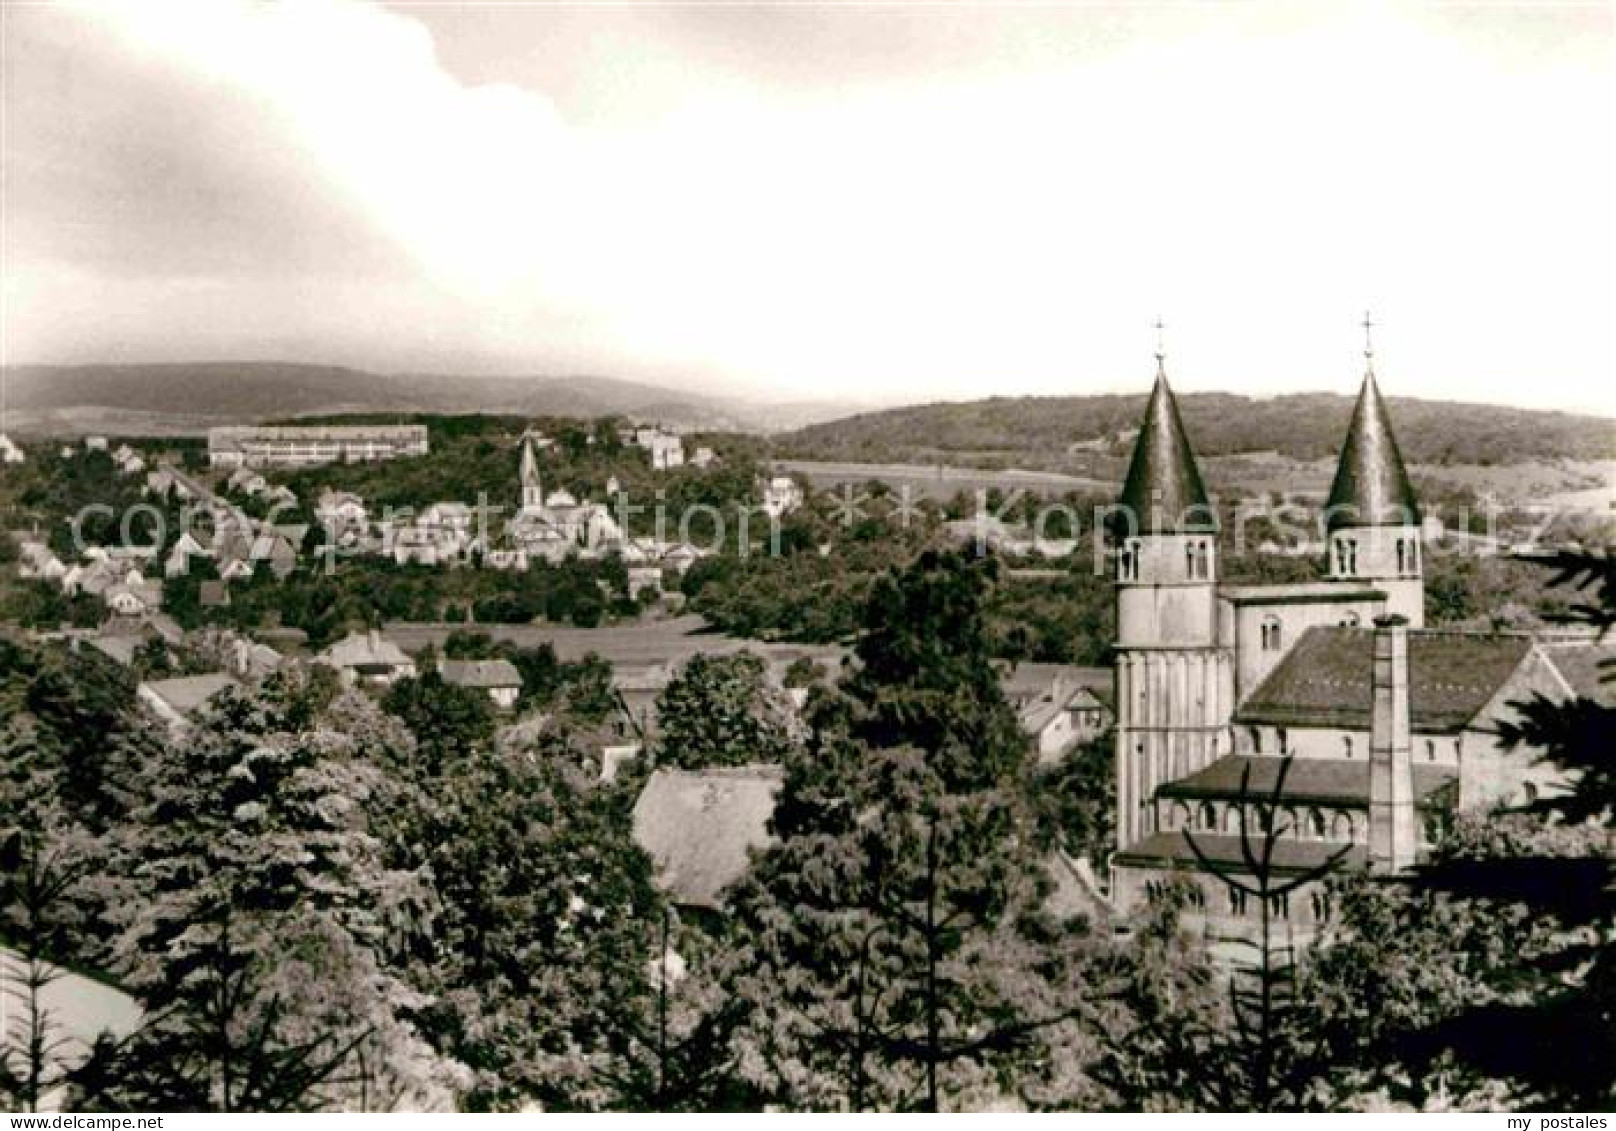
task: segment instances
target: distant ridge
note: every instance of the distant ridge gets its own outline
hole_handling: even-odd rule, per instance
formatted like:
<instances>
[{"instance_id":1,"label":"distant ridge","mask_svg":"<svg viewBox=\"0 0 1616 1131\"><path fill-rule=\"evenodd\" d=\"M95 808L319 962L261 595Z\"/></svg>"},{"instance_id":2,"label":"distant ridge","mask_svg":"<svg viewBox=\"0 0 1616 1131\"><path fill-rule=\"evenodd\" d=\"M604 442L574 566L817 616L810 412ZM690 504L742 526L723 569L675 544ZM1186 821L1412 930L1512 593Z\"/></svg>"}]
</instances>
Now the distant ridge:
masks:
<instances>
[{"instance_id":1,"label":"distant ridge","mask_svg":"<svg viewBox=\"0 0 1616 1131\"><path fill-rule=\"evenodd\" d=\"M476 412L573 416L621 415L696 430L775 431L845 414L847 406L832 404L772 404L706 396L666 387L592 376L497 377L444 374L380 374L352 368L269 361L67 366L13 366L0 370L0 402L5 409L0 428L21 433L78 434L88 431L178 434L201 431L214 424L336 413Z\"/></svg>"},{"instance_id":2,"label":"distant ridge","mask_svg":"<svg viewBox=\"0 0 1616 1131\"><path fill-rule=\"evenodd\" d=\"M1124 460L1145 407L1146 393L1134 395L998 398L958 403L938 403L866 413L806 427L774 438L781 456L804 459L912 463L989 461L1027 467L1065 465L1075 446L1096 461ZM1616 460L1616 420L1561 412L1393 397L1386 400L1404 458L1420 463L1510 464L1530 459ZM1187 431L1199 456L1273 452L1303 461L1336 457L1354 405L1351 396L1320 393L1255 398L1226 393L1193 393L1177 395Z\"/></svg>"}]
</instances>

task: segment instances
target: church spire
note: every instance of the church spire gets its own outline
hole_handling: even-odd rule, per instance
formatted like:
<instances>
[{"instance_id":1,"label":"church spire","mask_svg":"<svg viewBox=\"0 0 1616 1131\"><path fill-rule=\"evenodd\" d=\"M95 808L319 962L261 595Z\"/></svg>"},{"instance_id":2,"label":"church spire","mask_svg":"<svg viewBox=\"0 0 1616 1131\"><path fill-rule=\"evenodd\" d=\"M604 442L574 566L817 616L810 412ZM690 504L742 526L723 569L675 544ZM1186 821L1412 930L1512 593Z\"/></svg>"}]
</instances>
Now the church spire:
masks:
<instances>
[{"instance_id":1,"label":"church spire","mask_svg":"<svg viewBox=\"0 0 1616 1131\"><path fill-rule=\"evenodd\" d=\"M531 435L524 435L519 470L522 504L523 510L535 510L543 506L542 486Z\"/></svg>"},{"instance_id":2,"label":"church spire","mask_svg":"<svg viewBox=\"0 0 1616 1131\"><path fill-rule=\"evenodd\" d=\"M1138 436L1119 504L1131 515L1138 533L1168 533L1213 532L1218 528L1165 371L1165 350L1161 336L1163 326L1157 319L1157 376Z\"/></svg>"},{"instance_id":3,"label":"church spire","mask_svg":"<svg viewBox=\"0 0 1616 1131\"><path fill-rule=\"evenodd\" d=\"M1418 504L1392 430L1389 415L1380 394L1373 369L1372 324L1367 314L1364 321L1366 370L1327 504L1328 525L1331 530L1343 527L1416 525L1421 521Z\"/></svg>"}]
</instances>

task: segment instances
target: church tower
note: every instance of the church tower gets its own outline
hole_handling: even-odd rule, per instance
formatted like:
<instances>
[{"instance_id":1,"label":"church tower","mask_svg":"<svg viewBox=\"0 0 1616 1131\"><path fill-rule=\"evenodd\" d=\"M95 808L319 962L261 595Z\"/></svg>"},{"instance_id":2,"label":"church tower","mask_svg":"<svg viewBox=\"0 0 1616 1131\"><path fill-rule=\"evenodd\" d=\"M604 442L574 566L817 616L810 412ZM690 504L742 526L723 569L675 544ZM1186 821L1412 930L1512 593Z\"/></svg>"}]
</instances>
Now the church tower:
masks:
<instances>
[{"instance_id":1,"label":"church tower","mask_svg":"<svg viewBox=\"0 0 1616 1131\"><path fill-rule=\"evenodd\" d=\"M1119 848L1127 846L1155 831L1151 802L1158 785L1197 771L1225 751L1233 708L1233 666L1230 651L1219 646L1216 587L1217 517L1209 501L1165 373L1165 352L1157 346L1158 372L1118 505L1115 525L1117 610L1116 713Z\"/></svg>"},{"instance_id":2,"label":"church tower","mask_svg":"<svg viewBox=\"0 0 1616 1131\"><path fill-rule=\"evenodd\" d=\"M526 513L535 513L543 508L544 502L541 482L531 436L524 437L519 469L521 489L521 510Z\"/></svg>"},{"instance_id":3,"label":"church tower","mask_svg":"<svg viewBox=\"0 0 1616 1131\"><path fill-rule=\"evenodd\" d=\"M1373 368L1373 349L1368 337L1371 324L1366 316L1365 374L1326 508L1328 571L1330 579L1368 583L1388 593L1387 613L1402 616L1412 628L1424 627L1424 603L1421 519L1418 504L1393 433L1390 419L1379 392Z\"/></svg>"}]
</instances>

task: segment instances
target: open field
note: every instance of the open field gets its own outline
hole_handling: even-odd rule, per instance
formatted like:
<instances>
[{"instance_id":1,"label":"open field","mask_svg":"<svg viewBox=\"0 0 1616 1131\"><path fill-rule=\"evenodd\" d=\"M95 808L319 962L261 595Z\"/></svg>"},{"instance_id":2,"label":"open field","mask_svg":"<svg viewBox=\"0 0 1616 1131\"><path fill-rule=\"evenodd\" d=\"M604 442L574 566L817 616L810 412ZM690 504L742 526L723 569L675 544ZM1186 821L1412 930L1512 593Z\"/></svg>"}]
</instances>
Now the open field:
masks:
<instances>
[{"instance_id":1,"label":"open field","mask_svg":"<svg viewBox=\"0 0 1616 1131\"><path fill-rule=\"evenodd\" d=\"M413 654L430 644L439 648L450 632L459 629L484 633L494 639L510 641L525 648L549 642L561 660L577 660L592 651L619 668L647 667L680 660L699 653L729 653L747 649L775 662L787 663L804 655L836 664L841 652L828 646L772 643L739 638L711 630L700 616L690 615L636 624L585 629L561 625L502 625L389 622L384 627L385 636Z\"/></svg>"},{"instance_id":2,"label":"open field","mask_svg":"<svg viewBox=\"0 0 1616 1131\"><path fill-rule=\"evenodd\" d=\"M996 470L953 466L894 463L828 462L800 460L781 460L773 464L779 471L804 477L815 487L832 489L848 483L856 485L875 480L899 490L906 486L919 496L941 501L950 499L959 492L998 488L1005 491L1022 490L1051 494L1074 492L1113 493L1119 489L1118 482L1052 472L1016 469Z\"/></svg>"}]
</instances>

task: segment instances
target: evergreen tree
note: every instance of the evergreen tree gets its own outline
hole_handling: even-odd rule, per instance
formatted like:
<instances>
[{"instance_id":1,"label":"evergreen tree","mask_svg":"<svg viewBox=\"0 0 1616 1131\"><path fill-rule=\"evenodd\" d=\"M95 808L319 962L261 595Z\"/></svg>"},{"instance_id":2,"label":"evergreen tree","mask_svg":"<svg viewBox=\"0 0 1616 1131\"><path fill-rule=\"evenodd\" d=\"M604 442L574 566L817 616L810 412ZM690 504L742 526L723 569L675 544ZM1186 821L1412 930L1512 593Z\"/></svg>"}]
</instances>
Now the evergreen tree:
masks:
<instances>
[{"instance_id":1,"label":"evergreen tree","mask_svg":"<svg viewBox=\"0 0 1616 1131\"><path fill-rule=\"evenodd\" d=\"M799 1107L940 1109L1002 1100L1049 1055L1042 1041L1057 1022L1072 1014L1058 933L1041 913L1041 874L1025 804L1017 791L1028 751L989 663L981 616L992 567L929 551L902 575L879 582L870 598L853 676L815 705L808 749L790 757L775 826L781 842L764 856L736 901L736 940L727 983L753 1013L737 1039L744 1073L779 1102Z\"/></svg>"}]
</instances>

